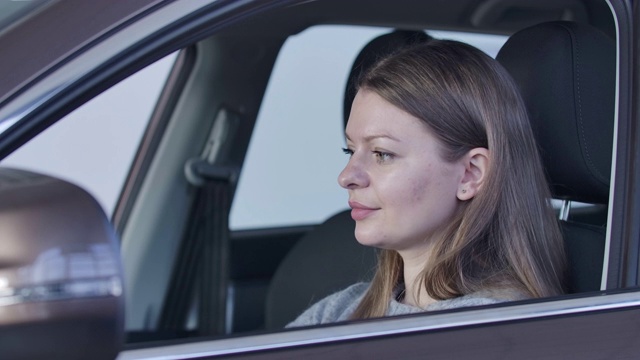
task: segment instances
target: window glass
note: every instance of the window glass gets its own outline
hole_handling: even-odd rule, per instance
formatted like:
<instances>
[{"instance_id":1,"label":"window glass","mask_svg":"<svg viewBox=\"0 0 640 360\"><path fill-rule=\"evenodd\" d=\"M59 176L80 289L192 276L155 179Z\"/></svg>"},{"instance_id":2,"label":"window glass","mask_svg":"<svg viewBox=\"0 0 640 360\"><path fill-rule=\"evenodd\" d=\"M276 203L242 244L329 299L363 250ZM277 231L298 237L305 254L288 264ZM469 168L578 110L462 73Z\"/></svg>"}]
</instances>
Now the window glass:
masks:
<instances>
[{"instance_id":1,"label":"window glass","mask_svg":"<svg viewBox=\"0 0 640 360\"><path fill-rule=\"evenodd\" d=\"M337 176L348 159L341 150L344 145L342 105L346 80L355 57L368 41L392 29L345 26L317 26L288 38L279 55L272 74L257 121L239 182L230 216L231 230L318 223L335 213L347 207L347 193L337 185ZM427 31L432 37L458 40L472 44L494 57L508 37L493 35L461 33L445 31Z\"/></svg>"},{"instance_id":2,"label":"window glass","mask_svg":"<svg viewBox=\"0 0 640 360\"><path fill-rule=\"evenodd\" d=\"M2 165L20 168L54 176L75 183L91 193L99 202L107 214L111 214L114 208L140 140L161 90L176 56L172 54L140 71L119 83L74 111L43 132L2 161Z\"/></svg>"}]
</instances>

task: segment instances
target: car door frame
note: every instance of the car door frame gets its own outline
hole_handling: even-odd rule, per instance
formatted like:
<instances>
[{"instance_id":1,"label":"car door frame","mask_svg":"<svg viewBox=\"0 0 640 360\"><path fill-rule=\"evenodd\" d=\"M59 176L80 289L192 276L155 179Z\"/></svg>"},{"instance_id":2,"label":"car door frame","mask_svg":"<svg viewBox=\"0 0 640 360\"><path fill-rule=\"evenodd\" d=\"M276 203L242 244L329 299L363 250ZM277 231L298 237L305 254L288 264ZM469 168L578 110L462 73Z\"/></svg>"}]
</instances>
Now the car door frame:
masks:
<instances>
[{"instance_id":1,"label":"car door frame","mask_svg":"<svg viewBox=\"0 0 640 360\"><path fill-rule=\"evenodd\" d=\"M637 354L640 346L634 339L639 326L640 294L636 289L630 289L504 305L500 305L459 312L441 312L414 316L365 321L319 328L290 330L283 332L162 347L126 351L121 354L120 359L147 358L206 358L231 356L261 359L305 356L312 358L392 355L399 357L422 357L426 354L436 357L457 355L461 356L472 355L476 358L493 358L513 353L521 358L544 356L563 358L568 353L582 355L586 358L603 356L602 339L613 342L610 354L622 356ZM631 2L611 0L612 7L617 11L619 37L618 128L614 190L610 212L610 238L624 240L619 246L614 244L609 249L608 288L637 286L640 225L637 220L640 213L640 198L638 188L639 169L634 164L640 141L637 86L639 82L637 71L638 29L633 26L638 20L638 9L631 10ZM20 130L0 134L1 154L6 154L51 123L47 119L58 119L67 109L56 109L52 102L72 103L68 96L79 102L140 67L146 60L139 58L133 64L121 60L122 69L110 73L112 77L104 84L98 85L100 77L90 78L92 82L64 93L58 93L35 106L39 110L20 120L29 120L33 125ZM540 353L542 348L558 350L554 354ZM580 346L580 352L571 352ZM538 324L530 328L528 324Z\"/></svg>"},{"instance_id":2,"label":"car door frame","mask_svg":"<svg viewBox=\"0 0 640 360\"><path fill-rule=\"evenodd\" d=\"M560 299L550 299L458 312L448 312L393 319L370 320L348 324L245 337L240 342L236 339L226 339L127 352L123 353L122 359L154 358L154 354L162 353L169 358L222 358L226 357L259 359L304 358L350 358L356 354L364 358L375 357L422 358L426 354L438 358L474 357L480 359L516 356L520 358L563 358L570 354L581 358L632 357L640 350L640 345L629 334L636 334L640 324L636 319L640 311L640 293L635 288L638 284L638 252L640 228L637 220L640 210L640 199L638 195L639 171L633 162L640 146L639 122L635 89L640 80L636 70L638 44L631 42L638 38L638 9L633 10L630 1L609 1L618 25L617 137L613 173L615 177L609 209L608 266L606 275L603 279L603 289L629 289L604 291L596 294L581 294ZM610 239L624 239L619 242Z\"/></svg>"}]
</instances>

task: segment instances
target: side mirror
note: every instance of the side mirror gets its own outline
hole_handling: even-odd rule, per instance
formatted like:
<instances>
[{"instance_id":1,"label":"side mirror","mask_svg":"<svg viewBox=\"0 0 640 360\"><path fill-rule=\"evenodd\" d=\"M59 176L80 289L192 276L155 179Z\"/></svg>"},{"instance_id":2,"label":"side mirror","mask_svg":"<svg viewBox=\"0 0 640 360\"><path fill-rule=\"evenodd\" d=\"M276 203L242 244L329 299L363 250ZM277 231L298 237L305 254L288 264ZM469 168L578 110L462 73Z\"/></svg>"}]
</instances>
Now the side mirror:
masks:
<instances>
[{"instance_id":1,"label":"side mirror","mask_svg":"<svg viewBox=\"0 0 640 360\"><path fill-rule=\"evenodd\" d=\"M0 172L0 357L11 359L114 359L120 350L124 335L124 312L123 281L118 243L112 227L98 203L86 192L73 184L54 178L19 170L2 168Z\"/></svg>"}]
</instances>

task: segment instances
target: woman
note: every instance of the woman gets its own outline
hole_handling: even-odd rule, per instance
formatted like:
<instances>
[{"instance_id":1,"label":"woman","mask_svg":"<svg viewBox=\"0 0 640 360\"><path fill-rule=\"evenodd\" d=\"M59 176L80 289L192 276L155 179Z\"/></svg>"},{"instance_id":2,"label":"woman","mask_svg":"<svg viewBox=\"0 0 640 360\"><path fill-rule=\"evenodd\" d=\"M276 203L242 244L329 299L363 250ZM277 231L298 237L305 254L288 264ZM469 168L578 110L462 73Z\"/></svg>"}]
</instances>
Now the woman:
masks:
<instances>
[{"instance_id":1,"label":"woman","mask_svg":"<svg viewBox=\"0 0 640 360\"><path fill-rule=\"evenodd\" d=\"M497 62L472 46L453 41L433 40L400 51L378 62L361 77L346 130L348 163L337 181L348 191L352 217L356 222L355 236L360 243L381 248L377 271L371 283L358 283L315 304L288 326L299 326L451 308L557 295L562 293L565 259L561 235L549 201L550 195L524 105L511 78Z\"/></svg>"}]
</instances>

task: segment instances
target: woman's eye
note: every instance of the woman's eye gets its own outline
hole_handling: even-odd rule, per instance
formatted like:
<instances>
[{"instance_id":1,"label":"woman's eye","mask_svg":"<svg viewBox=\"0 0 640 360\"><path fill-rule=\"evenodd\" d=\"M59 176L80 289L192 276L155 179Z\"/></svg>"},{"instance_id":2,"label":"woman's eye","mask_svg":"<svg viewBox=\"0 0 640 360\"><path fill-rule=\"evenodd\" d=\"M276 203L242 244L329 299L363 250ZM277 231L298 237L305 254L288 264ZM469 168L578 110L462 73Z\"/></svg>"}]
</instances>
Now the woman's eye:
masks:
<instances>
[{"instance_id":1,"label":"woman's eye","mask_svg":"<svg viewBox=\"0 0 640 360\"><path fill-rule=\"evenodd\" d=\"M373 153L375 154L376 158L379 163L387 162L393 159L394 155L393 154L381 151L374 151Z\"/></svg>"},{"instance_id":2,"label":"woman's eye","mask_svg":"<svg viewBox=\"0 0 640 360\"><path fill-rule=\"evenodd\" d=\"M342 148L343 153L347 155L352 156L353 154L353 150L346 148Z\"/></svg>"}]
</instances>

